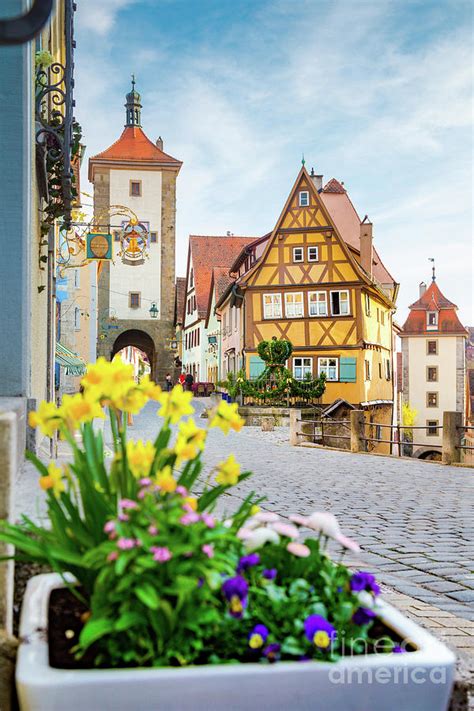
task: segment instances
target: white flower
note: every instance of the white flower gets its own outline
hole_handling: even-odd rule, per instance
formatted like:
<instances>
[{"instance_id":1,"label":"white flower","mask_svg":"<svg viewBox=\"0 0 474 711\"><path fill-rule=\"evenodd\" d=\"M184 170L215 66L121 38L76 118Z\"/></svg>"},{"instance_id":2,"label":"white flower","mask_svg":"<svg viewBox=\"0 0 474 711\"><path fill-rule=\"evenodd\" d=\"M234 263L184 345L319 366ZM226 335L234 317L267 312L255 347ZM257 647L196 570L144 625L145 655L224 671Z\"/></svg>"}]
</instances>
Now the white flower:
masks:
<instances>
[{"instance_id":1,"label":"white flower","mask_svg":"<svg viewBox=\"0 0 474 711\"><path fill-rule=\"evenodd\" d=\"M327 512L314 512L309 517L295 516L290 516L290 520L297 524L305 526L337 541L344 547L355 552L359 552L360 548L358 544L348 537L342 534L338 521L334 514Z\"/></svg>"},{"instance_id":2,"label":"white flower","mask_svg":"<svg viewBox=\"0 0 474 711\"><path fill-rule=\"evenodd\" d=\"M267 542L278 544L280 539L276 532L268 528L261 527L251 531L250 535L245 538L244 541L245 548L250 552L262 547Z\"/></svg>"}]
</instances>

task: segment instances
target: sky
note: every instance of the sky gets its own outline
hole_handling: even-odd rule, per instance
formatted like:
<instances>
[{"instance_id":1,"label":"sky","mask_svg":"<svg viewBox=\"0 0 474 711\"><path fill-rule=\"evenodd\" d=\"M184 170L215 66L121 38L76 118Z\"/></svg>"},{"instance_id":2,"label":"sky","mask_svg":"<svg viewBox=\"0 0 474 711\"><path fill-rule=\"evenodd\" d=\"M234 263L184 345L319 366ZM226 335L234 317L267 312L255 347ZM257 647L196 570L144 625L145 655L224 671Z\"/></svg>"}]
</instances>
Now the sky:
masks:
<instances>
[{"instance_id":1,"label":"sky","mask_svg":"<svg viewBox=\"0 0 474 711\"><path fill-rule=\"evenodd\" d=\"M87 158L111 145L122 132L125 116L124 102L133 71L142 100L142 126L151 141L162 135L165 151L184 162L177 182L177 275L185 275L188 234L226 234L260 236L273 229L305 157L307 168L343 182L361 218L367 213L374 225L375 246L400 287L396 320L403 324L409 304L418 298L418 283L431 279L431 258L435 259L438 284L447 297L458 305L462 323L473 324L472 171L473 154L472 119L473 16L471 0L198 0L79 0L76 18L75 91L77 118L83 128ZM89 192L86 159L83 165L82 190Z\"/></svg>"}]
</instances>

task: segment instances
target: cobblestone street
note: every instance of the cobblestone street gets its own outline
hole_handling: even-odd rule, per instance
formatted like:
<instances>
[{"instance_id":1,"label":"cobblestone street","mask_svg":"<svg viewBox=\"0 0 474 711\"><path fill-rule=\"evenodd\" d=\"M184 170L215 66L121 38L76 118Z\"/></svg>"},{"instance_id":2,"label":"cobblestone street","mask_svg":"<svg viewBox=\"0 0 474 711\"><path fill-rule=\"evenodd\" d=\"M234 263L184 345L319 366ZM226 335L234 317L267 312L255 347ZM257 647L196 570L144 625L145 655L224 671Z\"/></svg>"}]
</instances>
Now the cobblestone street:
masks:
<instances>
[{"instance_id":1,"label":"cobblestone street","mask_svg":"<svg viewBox=\"0 0 474 711\"><path fill-rule=\"evenodd\" d=\"M289 446L287 427L266 434L255 427L245 427L239 434L231 433L227 437L215 429L211 430L205 455L206 472L233 451L244 470L252 470L255 475L228 495L229 512L251 489L268 497L263 506L285 517L292 513L307 514L315 510L329 510L337 515L346 534L358 541L363 551L357 565L373 571L383 583L400 592L468 620L474 621L474 556L472 503L474 491L473 470L410 460ZM18 483L16 501L17 516L24 511L33 516L39 515L39 495L34 472L28 465ZM152 439L157 430L156 403L149 403L130 429L133 438ZM205 401L195 400L196 415L203 413ZM106 442L110 443L110 434L106 427Z\"/></svg>"}]
</instances>

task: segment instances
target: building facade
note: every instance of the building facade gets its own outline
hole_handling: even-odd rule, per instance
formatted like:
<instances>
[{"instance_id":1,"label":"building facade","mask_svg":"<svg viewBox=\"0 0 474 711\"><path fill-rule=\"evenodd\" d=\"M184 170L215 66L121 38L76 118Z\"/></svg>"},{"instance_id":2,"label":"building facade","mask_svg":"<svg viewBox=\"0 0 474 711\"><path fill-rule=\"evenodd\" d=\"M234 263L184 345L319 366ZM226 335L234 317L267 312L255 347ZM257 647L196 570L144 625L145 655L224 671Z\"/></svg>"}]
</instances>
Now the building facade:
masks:
<instances>
[{"instance_id":1,"label":"building facade","mask_svg":"<svg viewBox=\"0 0 474 711\"><path fill-rule=\"evenodd\" d=\"M419 299L410 306L410 313L399 334L402 345L402 401L417 411L416 425L427 429L415 430L414 441L419 447L413 446L413 456L425 456L430 449L440 449L442 442L442 423L444 411L456 411L465 413L466 374L465 361L465 344L468 334L457 316L457 307L442 294L434 276L428 288L421 282Z\"/></svg>"},{"instance_id":2,"label":"building facade","mask_svg":"<svg viewBox=\"0 0 474 711\"><path fill-rule=\"evenodd\" d=\"M126 96L126 123L120 138L106 150L89 159L89 178L94 186L94 218L98 231L107 232L109 228L113 238L113 262L103 262L98 281L98 354L110 358L123 348L133 346L142 350L149 361L153 378L162 383L167 372L174 372L174 359L169 345L174 337L176 182L182 163L163 151L163 142L160 137L154 144L145 134L141 125L141 98L132 82L132 89Z\"/></svg>"}]
</instances>

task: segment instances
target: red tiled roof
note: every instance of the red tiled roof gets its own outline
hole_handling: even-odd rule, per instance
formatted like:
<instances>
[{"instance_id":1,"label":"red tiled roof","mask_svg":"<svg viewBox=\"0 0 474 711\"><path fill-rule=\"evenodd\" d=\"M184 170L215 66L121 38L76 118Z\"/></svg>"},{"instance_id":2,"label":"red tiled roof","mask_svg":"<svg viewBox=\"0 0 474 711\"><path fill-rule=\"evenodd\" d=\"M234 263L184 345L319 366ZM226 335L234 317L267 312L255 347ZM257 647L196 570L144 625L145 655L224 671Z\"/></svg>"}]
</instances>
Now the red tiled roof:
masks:
<instances>
[{"instance_id":1,"label":"red tiled roof","mask_svg":"<svg viewBox=\"0 0 474 711\"><path fill-rule=\"evenodd\" d=\"M182 320L184 309L185 298L186 292L186 277L176 277L175 294L175 325L182 325Z\"/></svg>"},{"instance_id":2,"label":"red tiled roof","mask_svg":"<svg viewBox=\"0 0 474 711\"><path fill-rule=\"evenodd\" d=\"M410 306L410 312L406 320L402 330L401 335L411 335L411 334L436 336L437 333L452 334L467 334L466 329L462 325L456 313L458 307L448 300L441 292L435 280L430 285L419 299ZM427 329L427 312L431 310L438 312L438 327L435 329Z\"/></svg>"},{"instance_id":3,"label":"red tiled roof","mask_svg":"<svg viewBox=\"0 0 474 711\"><path fill-rule=\"evenodd\" d=\"M93 156L89 160L89 171L90 173L92 163L96 161L137 162L142 162L152 164L164 164L179 167L182 163L156 146L145 134L141 127L133 126L126 126L118 140L105 150Z\"/></svg>"},{"instance_id":4,"label":"red tiled roof","mask_svg":"<svg viewBox=\"0 0 474 711\"><path fill-rule=\"evenodd\" d=\"M254 241L257 237L233 236L213 236L189 235L189 252L194 272L194 280L198 313L199 318L206 318L209 294L213 269L217 267L228 270L237 256L244 247Z\"/></svg>"},{"instance_id":5,"label":"red tiled roof","mask_svg":"<svg viewBox=\"0 0 474 711\"><path fill-rule=\"evenodd\" d=\"M333 177L323 188L322 193L329 193L344 194L346 191L342 184Z\"/></svg>"}]
</instances>

